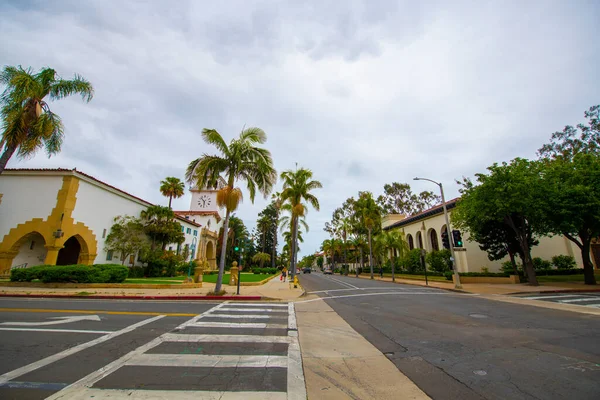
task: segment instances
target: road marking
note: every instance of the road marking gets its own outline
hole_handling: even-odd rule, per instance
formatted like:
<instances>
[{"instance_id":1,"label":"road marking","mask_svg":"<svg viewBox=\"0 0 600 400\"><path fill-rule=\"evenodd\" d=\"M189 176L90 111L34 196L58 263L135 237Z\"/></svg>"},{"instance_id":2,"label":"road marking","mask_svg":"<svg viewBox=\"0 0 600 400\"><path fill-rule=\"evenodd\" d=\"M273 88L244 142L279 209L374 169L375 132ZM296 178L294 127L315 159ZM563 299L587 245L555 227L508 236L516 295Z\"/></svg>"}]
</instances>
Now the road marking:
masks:
<instances>
[{"instance_id":1,"label":"road marking","mask_svg":"<svg viewBox=\"0 0 600 400\"><path fill-rule=\"evenodd\" d=\"M164 335L160 336L128 353L120 358L93 372L66 387L62 390L48 397L47 400L83 398L87 399L87 396L81 397L73 397L80 396L85 387L90 387L98 381L112 373L125 364L128 360L157 346L164 341ZM206 315L230 303L226 301L212 308L201 314L197 315L189 320L184 322L174 329L176 330L183 329L202 318ZM97 398L104 398L107 392L101 390L95 393ZM116 393L131 393L131 391L116 391ZM136 397L142 399L150 398L150 396L143 397ZM165 399L174 398L166 395ZM132 399L132 397L121 397L123 398ZM156 391L150 391L154 394Z\"/></svg>"},{"instance_id":2,"label":"road marking","mask_svg":"<svg viewBox=\"0 0 600 400\"><path fill-rule=\"evenodd\" d=\"M32 363L4 374L0 376L0 385L25 374L55 362L83 350L121 335L132 331L142 326L156 321L164 317L161 315L138 322L122 329L81 344Z\"/></svg>"},{"instance_id":3,"label":"road marking","mask_svg":"<svg viewBox=\"0 0 600 400\"><path fill-rule=\"evenodd\" d=\"M165 342L178 342L197 343L201 342L220 343L289 343L290 339L286 336L271 336L249 335L228 335L206 334L178 334L168 333L162 336Z\"/></svg>"},{"instance_id":4,"label":"road marking","mask_svg":"<svg viewBox=\"0 0 600 400\"><path fill-rule=\"evenodd\" d=\"M61 389L67 386L67 383L56 383L34 382L17 382L11 381L0 385L0 387L4 388L15 389L36 389L56 391Z\"/></svg>"},{"instance_id":5,"label":"road marking","mask_svg":"<svg viewBox=\"0 0 600 400\"><path fill-rule=\"evenodd\" d=\"M557 298L576 297L579 295L554 295L552 296L543 296L523 297L518 297L521 298L531 300L551 299ZM596 296L592 296L590 297L594 297Z\"/></svg>"},{"instance_id":6,"label":"road marking","mask_svg":"<svg viewBox=\"0 0 600 400\"><path fill-rule=\"evenodd\" d=\"M384 288L380 287L372 288L374 287L370 288L360 288L360 290L393 290L397 291L410 292L419 289L410 289L408 290L404 288ZM323 290L307 292L307 294L327 293L332 292L346 291L357 290L355 289L347 288L349 289L335 289ZM432 291L436 291L436 289L432 289Z\"/></svg>"},{"instance_id":7,"label":"road marking","mask_svg":"<svg viewBox=\"0 0 600 400\"><path fill-rule=\"evenodd\" d=\"M287 328L287 324L263 323L238 323L216 322L205 322L201 321L187 325L193 327L201 327L224 328L260 328L264 329L269 328Z\"/></svg>"},{"instance_id":8,"label":"road marking","mask_svg":"<svg viewBox=\"0 0 600 400\"><path fill-rule=\"evenodd\" d=\"M0 327L0 331L21 331L42 332L46 332L69 333L79 333L102 334L109 334L115 332L113 331L87 330L67 329L56 329L34 328L4 328Z\"/></svg>"},{"instance_id":9,"label":"road marking","mask_svg":"<svg viewBox=\"0 0 600 400\"><path fill-rule=\"evenodd\" d=\"M288 329L293 330L297 330L297 323L295 313L294 304L290 302L288 308Z\"/></svg>"},{"instance_id":10,"label":"road marking","mask_svg":"<svg viewBox=\"0 0 600 400\"><path fill-rule=\"evenodd\" d=\"M270 368L274 367L283 368L287 366L287 356L259 355L246 356L242 355L220 355L170 354L139 354L129 359L125 364L131 366L179 367L204 367L227 368Z\"/></svg>"},{"instance_id":11,"label":"road marking","mask_svg":"<svg viewBox=\"0 0 600 400\"><path fill-rule=\"evenodd\" d=\"M347 287L355 289L362 290L362 289L358 287L343 281L337 279L332 277L328 278L338 283L346 286Z\"/></svg>"},{"instance_id":12,"label":"road marking","mask_svg":"<svg viewBox=\"0 0 600 400\"><path fill-rule=\"evenodd\" d=\"M271 307L287 307L287 302L285 303L242 303L228 304L231 306L235 305L235 307L266 307L264 308Z\"/></svg>"},{"instance_id":13,"label":"road marking","mask_svg":"<svg viewBox=\"0 0 600 400\"><path fill-rule=\"evenodd\" d=\"M45 313L63 313L86 314L99 314L122 315L133 315L154 316L158 316L160 315L170 317L193 317L197 315L197 313L171 313L149 312L118 311L89 310L56 309L41 309L19 308L0 308L0 312L22 312Z\"/></svg>"},{"instance_id":14,"label":"road marking","mask_svg":"<svg viewBox=\"0 0 600 400\"><path fill-rule=\"evenodd\" d=\"M359 297L367 296L390 295L445 295L452 296L450 295L469 296L479 296L479 294L473 293L457 293L435 292L394 292L370 293L353 294L351 295L345 295L325 297L320 297L313 299L298 301L294 303L304 303L316 301L322 301L340 298Z\"/></svg>"},{"instance_id":15,"label":"road marking","mask_svg":"<svg viewBox=\"0 0 600 400\"><path fill-rule=\"evenodd\" d=\"M141 390L119 389L105 389L83 388L79 391L70 393L69 400L88 400L91 398L99 399L108 398L116 400L138 400L161 399L194 400L202 399L207 400L286 400L290 397L284 392L270 392L248 391L244 392L210 391L165 390ZM58 397L51 396L47 399L53 399Z\"/></svg>"},{"instance_id":16,"label":"road marking","mask_svg":"<svg viewBox=\"0 0 600 400\"><path fill-rule=\"evenodd\" d=\"M291 400L306 400L307 396L302 363L302 359L298 337L298 330L289 330L288 335L290 342L288 347L287 366L287 398ZM296 325L295 309L293 304L290 303L289 311L293 318L293 325ZM291 320L289 325L292 325Z\"/></svg>"},{"instance_id":17,"label":"road marking","mask_svg":"<svg viewBox=\"0 0 600 400\"><path fill-rule=\"evenodd\" d=\"M572 299L562 300L558 300L558 302L563 303L583 302L586 301L595 301L600 302L600 297L593 296L589 296L591 297Z\"/></svg>"},{"instance_id":18,"label":"road marking","mask_svg":"<svg viewBox=\"0 0 600 400\"><path fill-rule=\"evenodd\" d=\"M218 311L229 311L250 312L273 312L277 313L277 312L281 313L285 313L288 311L283 309L278 309L258 308L250 308L246 309L234 308L222 308Z\"/></svg>"},{"instance_id":19,"label":"road marking","mask_svg":"<svg viewBox=\"0 0 600 400\"><path fill-rule=\"evenodd\" d=\"M243 319L268 319L272 318L271 316L267 315L242 315L222 314L211 314L207 316L213 318L222 318Z\"/></svg>"},{"instance_id":20,"label":"road marking","mask_svg":"<svg viewBox=\"0 0 600 400\"><path fill-rule=\"evenodd\" d=\"M94 321L101 321L97 315L86 315L82 316L58 317L50 317L55 321L25 322L8 322L0 323L0 325L25 326L42 326L62 324L81 321L87 320Z\"/></svg>"}]
</instances>

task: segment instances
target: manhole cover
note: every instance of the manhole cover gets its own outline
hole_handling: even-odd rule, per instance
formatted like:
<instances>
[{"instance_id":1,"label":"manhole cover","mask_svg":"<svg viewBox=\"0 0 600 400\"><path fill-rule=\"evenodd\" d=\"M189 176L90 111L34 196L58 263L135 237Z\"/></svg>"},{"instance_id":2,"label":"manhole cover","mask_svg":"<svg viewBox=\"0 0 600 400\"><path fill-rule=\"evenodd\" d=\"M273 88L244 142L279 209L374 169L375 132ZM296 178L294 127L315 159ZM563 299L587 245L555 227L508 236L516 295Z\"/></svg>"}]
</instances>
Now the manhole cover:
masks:
<instances>
[{"instance_id":1,"label":"manhole cover","mask_svg":"<svg viewBox=\"0 0 600 400\"><path fill-rule=\"evenodd\" d=\"M470 317L475 318L481 319L490 318L487 315L474 313L473 314L469 314Z\"/></svg>"},{"instance_id":2,"label":"manhole cover","mask_svg":"<svg viewBox=\"0 0 600 400\"><path fill-rule=\"evenodd\" d=\"M480 376L483 376L487 375L487 372L483 370L477 370L473 371L473 373Z\"/></svg>"}]
</instances>

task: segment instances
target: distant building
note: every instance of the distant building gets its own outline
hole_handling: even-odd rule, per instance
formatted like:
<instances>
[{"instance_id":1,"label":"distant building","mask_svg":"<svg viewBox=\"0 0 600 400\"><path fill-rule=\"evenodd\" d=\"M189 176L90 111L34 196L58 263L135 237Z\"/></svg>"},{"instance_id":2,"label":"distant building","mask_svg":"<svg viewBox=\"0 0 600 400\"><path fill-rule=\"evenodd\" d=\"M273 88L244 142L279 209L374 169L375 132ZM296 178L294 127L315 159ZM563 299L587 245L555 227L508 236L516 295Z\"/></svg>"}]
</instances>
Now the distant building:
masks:
<instances>
[{"instance_id":1,"label":"distant building","mask_svg":"<svg viewBox=\"0 0 600 400\"><path fill-rule=\"evenodd\" d=\"M428 252L443 249L441 234L447 230L442 205L438 205L415 215L407 217L403 215L395 214L385 216L382 220L382 230L398 230L404 233L410 249L419 248L424 249ZM457 264L458 272L481 272L482 268L486 268L491 272L500 272L501 264L510 258L497 261L490 261L486 252L480 249L478 243L467 240L470 236L465 232L461 232L463 240L463 247L454 247ZM575 244L563 236L541 237L538 246L534 246L531 251L532 257L539 257L545 260L549 260L556 255L569 255L574 257L579 268L583 268L583 264L580 251ZM592 259L596 269L600 264L600 244L592 244ZM446 203L449 216L455 207L458 199L453 199ZM517 257L517 262L521 261Z\"/></svg>"},{"instance_id":2,"label":"distant building","mask_svg":"<svg viewBox=\"0 0 600 400\"><path fill-rule=\"evenodd\" d=\"M74 264L123 263L128 266L141 265L138 255L133 255L124 261L119 254L105 250L105 241L116 216L140 216L141 212L153 204L75 169L6 169L0 176L0 274L7 274L12 267L20 265L63 265ZM219 209L214 201L215 191L192 189L192 204L189 211L175 211L177 220L181 225L186 240L181 244L168 245L168 249L189 254L189 259L207 259L212 268L216 268L215 258L216 242L221 220ZM200 199L210 198L201 204Z\"/></svg>"}]
</instances>

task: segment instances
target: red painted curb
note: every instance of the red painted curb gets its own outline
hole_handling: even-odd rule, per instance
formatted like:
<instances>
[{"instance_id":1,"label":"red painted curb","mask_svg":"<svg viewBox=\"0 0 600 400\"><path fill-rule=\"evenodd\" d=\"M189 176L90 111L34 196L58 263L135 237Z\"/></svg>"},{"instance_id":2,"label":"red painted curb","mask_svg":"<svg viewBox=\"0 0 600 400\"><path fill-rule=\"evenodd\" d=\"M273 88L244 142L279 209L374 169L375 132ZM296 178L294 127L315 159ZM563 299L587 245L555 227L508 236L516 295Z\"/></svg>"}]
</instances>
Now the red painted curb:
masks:
<instances>
[{"instance_id":1,"label":"red painted curb","mask_svg":"<svg viewBox=\"0 0 600 400\"><path fill-rule=\"evenodd\" d=\"M40 294L0 294L0 297L14 297L37 298L60 298L83 299L98 299L113 300L117 299L136 300L237 300L250 301L263 300L262 296L129 296L93 295L87 296Z\"/></svg>"}]
</instances>

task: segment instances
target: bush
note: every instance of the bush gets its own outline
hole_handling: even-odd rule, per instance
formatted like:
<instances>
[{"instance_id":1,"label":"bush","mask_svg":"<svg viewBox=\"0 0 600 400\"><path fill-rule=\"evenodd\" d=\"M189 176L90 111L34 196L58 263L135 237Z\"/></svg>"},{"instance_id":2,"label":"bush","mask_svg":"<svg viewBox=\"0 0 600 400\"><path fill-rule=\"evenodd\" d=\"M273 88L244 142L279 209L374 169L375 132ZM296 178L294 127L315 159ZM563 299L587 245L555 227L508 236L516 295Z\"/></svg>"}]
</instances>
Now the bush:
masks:
<instances>
[{"instance_id":1,"label":"bush","mask_svg":"<svg viewBox=\"0 0 600 400\"><path fill-rule=\"evenodd\" d=\"M452 271L446 271L445 270L444 275L446 279L447 280L452 281L453 273Z\"/></svg>"},{"instance_id":2,"label":"bush","mask_svg":"<svg viewBox=\"0 0 600 400\"><path fill-rule=\"evenodd\" d=\"M144 278L144 268L140 267L130 267L129 270L128 277L131 278Z\"/></svg>"},{"instance_id":3,"label":"bush","mask_svg":"<svg viewBox=\"0 0 600 400\"><path fill-rule=\"evenodd\" d=\"M420 257L421 249L413 249L408 252L400 261L400 265L402 266L402 271L406 271L408 273L414 273L419 271L423 271L420 261Z\"/></svg>"},{"instance_id":4,"label":"bush","mask_svg":"<svg viewBox=\"0 0 600 400\"><path fill-rule=\"evenodd\" d=\"M562 270L568 270L572 269L576 267L576 262L574 258L574 257L566 255L558 255L552 257L552 263L557 269Z\"/></svg>"},{"instance_id":5,"label":"bush","mask_svg":"<svg viewBox=\"0 0 600 400\"><path fill-rule=\"evenodd\" d=\"M30 282L35 279L38 279L45 283L121 283L128 277L128 267L116 264L98 264L93 266L83 265L75 265L59 266L45 265L16 270L11 271L11 281L25 282Z\"/></svg>"},{"instance_id":6,"label":"bush","mask_svg":"<svg viewBox=\"0 0 600 400\"><path fill-rule=\"evenodd\" d=\"M502 263L501 267L501 271L504 273L514 275L515 272L512 264L511 261L506 261ZM519 271L522 269L520 264L517 264L517 271Z\"/></svg>"},{"instance_id":7,"label":"bush","mask_svg":"<svg viewBox=\"0 0 600 400\"><path fill-rule=\"evenodd\" d=\"M552 265L550 261L544 260L540 257L536 257L532 259L532 260L535 271L543 271L550 270Z\"/></svg>"},{"instance_id":8,"label":"bush","mask_svg":"<svg viewBox=\"0 0 600 400\"><path fill-rule=\"evenodd\" d=\"M427 253L426 258L427 263L433 271L439 272L443 272L451 270L451 263L450 259L451 255L450 251L447 249L438 251L434 251L430 253Z\"/></svg>"}]
</instances>

